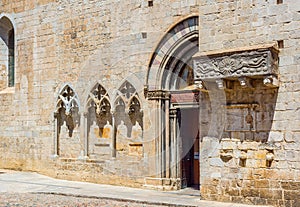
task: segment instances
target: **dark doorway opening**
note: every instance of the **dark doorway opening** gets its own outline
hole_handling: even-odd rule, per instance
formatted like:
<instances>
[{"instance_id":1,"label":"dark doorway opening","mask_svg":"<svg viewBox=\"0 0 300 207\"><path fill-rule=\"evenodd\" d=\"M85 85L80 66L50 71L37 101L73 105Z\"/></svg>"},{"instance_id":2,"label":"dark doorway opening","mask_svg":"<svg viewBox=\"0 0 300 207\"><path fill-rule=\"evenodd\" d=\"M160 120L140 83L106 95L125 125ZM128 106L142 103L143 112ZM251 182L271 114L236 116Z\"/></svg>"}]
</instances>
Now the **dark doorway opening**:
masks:
<instances>
[{"instance_id":1,"label":"dark doorway opening","mask_svg":"<svg viewBox=\"0 0 300 207\"><path fill-rule=\"evenodd\" d=\"M200 170L199 159L199 112L198 108L188 108L184 109L180 109L180 117L179 122L180 120L179 127L182 146L181 153L181 170L182 188L190 187L192 188L199 189Z\"/></svg>"}]
</instances>

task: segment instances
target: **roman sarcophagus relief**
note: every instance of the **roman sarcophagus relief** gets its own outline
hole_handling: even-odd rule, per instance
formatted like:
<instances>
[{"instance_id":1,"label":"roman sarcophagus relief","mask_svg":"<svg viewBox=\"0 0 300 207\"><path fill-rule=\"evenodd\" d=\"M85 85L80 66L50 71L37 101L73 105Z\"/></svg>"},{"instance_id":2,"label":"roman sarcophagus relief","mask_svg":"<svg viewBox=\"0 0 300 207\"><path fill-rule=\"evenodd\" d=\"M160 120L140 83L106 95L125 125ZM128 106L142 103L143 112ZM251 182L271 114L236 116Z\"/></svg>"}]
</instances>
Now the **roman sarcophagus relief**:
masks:
<instances>
[{"instance_id":1,"label":"roman sarcophagus relief","mask_svg":"<svg viewBox=\"0 0 300 207\"><path fill-rule=\"evenodd\" d=\"M194 73L195 81L201 89L203 82L208 81L215 81L221 87L220 81L221 82L225 79L238 79L242 86L247 84L247 78L263 78L263 83L268 86L277 86L278 66L278 51L275 47L271 46L264 47L251 48L240 50L223 51L218 53L211 53L201 54L193 58L193 69Z\"/></svg>"}]
</instances>

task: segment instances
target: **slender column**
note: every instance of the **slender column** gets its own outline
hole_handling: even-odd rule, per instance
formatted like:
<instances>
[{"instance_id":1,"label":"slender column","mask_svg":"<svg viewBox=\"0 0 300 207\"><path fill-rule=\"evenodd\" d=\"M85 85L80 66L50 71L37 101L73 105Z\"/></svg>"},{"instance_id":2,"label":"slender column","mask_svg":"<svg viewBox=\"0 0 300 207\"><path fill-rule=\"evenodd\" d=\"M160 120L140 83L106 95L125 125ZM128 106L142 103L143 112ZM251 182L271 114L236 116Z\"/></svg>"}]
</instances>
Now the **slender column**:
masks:
<instances>
[{"instance_id":1,"label":"slender column","mask_svg":"<svg viewBox=\"0 0 300 207\"><path fill-rule=\"evenodd\" d=\"M112 138L112 148L111 146L112 151L111 154L112 152L112 157L115 158L116 156L116 133L117 133L115 121L115 111L111 111L112 119L112 131L113 129L112 133L113 137Z\"/></svg>"},{"instance_id":2,"label":"slender column","mask_svg":"<svg viewBox=\"0 0 300 207\"><path fill-rule=\"evenodd\" d=\"M175 116L174 123L175 136L176 148L176 159L177 167L176 165L177 171L177 178L181 178L181 162L182 150L181 152L182 148L182 143L180 135L178 135L179 128L179 124L177 124L178 120L178 116L181 116L180 115L180 114L178 115L178 113L177 114L176 118Z\"/></svg>"},{"instance_id":3,"label":"slender column","mask_svg":"<svg viewBox=\"0 0 300 207\"><path fill-rule=\"evenodd\" d=\"M87 158L88 158L89 144L88 127L89 127L87 123L88 122L87 117L88 114L85 112L82 113L83 124L84 130L83 128L84 138L84 157Z\"/></svg>"},{"instance_id":4,"label":"slender column","mask_svg":"<svg viewBox=\"0 0 300 207\"><path fill-rule=\"evenodd\" d=\"M178 152L179 154L178 147L178 143L177 128L178 124L177 123L177 111L175 111L174 119L173 121L173 125L174 141L174 163L175 161L174 170L175 168L174 176L177 178L179 178L178 174L179 170L179 163L180 165L178 158Z\"/></svg>"},{"instance_id":5,"label":"slender column","mask_svg":"<svg viewBox=\"0 0 300 207\"><path fill-rule=\"evenodd\" d=\"M177 178L177 152L176 147L177 149L176 134L176 109L170 109L169 113L170 115L170 139L171 145L170 149L171 161L171 165L170 167L171 173L170 177L175 178Z\"/></svg>"},{"instance_id":6,"label":"slender column","mask_svg":"<svg viewBox=\"0 0 300 207\"><path fill-rule=\"evenodd\" d=\"M171 163L170 156L170 128L169 111L169 99L166 99L165 102L165 174L166 178L170 178L170 161Z\"/></svg>"},{"instance_id":7,"label":"slender column","mask_svg":"<svg viewBox=\"0 0 300 207\"><path fill-rule=\"evenodd\" d=\"M162 125L161 121L162 115L162 109L161 111L162 102L160 98L158 101L157 111L158 109L158 115L157 119L158 127L157 146L157 156L158 162L157 173L158 177L162 177L163 166L162 157Z\"/></svg>"},{"instance_id":8,"label":"slender column","mask_svg":"<svg viewBox=\"0 0 300 207\"><path fill-rule=\"evenodd\" d=\"M58 150L59 140L57 139L59 139L58 120L58 114L56 111L54 114L54 123L55 121L54 128L54 157L57 157L59 153Z\"/></svg>"},{"instance_id":9,"label":"slender column","mask_svg":"<svg viewBox=\"0 0 300 207\"><path fill-rule=\"evenodd\" d=\"M155 100L156 102L156 107L157 113L156 111L155 116L156 128L155 126L156 140L155 144L156 150L156 168L157 178L164 178L166 175L166 166L169 171L170 166L170 162L169 147L170 141L167 139L170 139L170 134L169 129L170 131L169 122L169 113L170 93L167 91L162 90L150 91L147 90L146 93L148 100ZM169 172L167 172L167 177L171 176ZM165 152L167 148L168 152ZM166 112L166 114L162 113Z\"/></svg>"}]
</instances>

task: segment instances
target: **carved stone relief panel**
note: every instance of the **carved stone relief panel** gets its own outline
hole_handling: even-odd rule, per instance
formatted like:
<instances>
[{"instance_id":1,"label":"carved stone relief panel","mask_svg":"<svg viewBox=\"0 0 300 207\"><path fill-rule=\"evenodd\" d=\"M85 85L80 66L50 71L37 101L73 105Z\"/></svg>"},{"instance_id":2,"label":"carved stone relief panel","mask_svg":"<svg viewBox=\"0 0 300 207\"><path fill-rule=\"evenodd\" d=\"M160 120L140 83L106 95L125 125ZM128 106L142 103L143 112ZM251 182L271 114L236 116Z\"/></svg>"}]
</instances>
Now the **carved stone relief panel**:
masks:
<instances>
[{"instance_id":1,"label":"carved stone relief panel","mask_svg":"<svg viewBox=\"0 0 300 207\"><path fill-rule=\"evenodd\" d=\"M255 50L234 52L201 56L194 58L194 74L195 80L204 80L225 78L250 76L278 75L278 55L276 50L272 48L267 48Z\"/></svg>"}]
</instances>

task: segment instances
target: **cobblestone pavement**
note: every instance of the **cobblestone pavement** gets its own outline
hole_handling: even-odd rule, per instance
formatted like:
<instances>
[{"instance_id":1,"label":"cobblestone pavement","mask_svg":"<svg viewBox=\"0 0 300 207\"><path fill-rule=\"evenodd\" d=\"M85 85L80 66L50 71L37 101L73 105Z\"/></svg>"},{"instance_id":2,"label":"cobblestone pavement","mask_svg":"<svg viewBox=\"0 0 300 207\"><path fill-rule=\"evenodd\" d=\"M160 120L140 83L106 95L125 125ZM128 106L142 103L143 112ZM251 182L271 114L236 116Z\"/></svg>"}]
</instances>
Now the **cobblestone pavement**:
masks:
<instances>
[{"instance_id":1,"label":"cobblestone pavement","mask_svg":"<svg viewBox=\"0 0 300 207\"><path fill-rule=\"evenodd\" d=\"M162 205L155 205L124 201L119 201L106 199L88 198L68 196L50 194L28 193L0 193L0 207L91 207L95 206L108 207L157 207Z\"/></svg>"}]
</instances>

